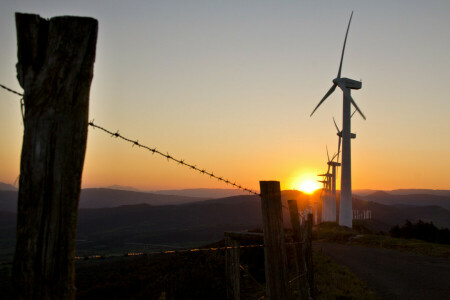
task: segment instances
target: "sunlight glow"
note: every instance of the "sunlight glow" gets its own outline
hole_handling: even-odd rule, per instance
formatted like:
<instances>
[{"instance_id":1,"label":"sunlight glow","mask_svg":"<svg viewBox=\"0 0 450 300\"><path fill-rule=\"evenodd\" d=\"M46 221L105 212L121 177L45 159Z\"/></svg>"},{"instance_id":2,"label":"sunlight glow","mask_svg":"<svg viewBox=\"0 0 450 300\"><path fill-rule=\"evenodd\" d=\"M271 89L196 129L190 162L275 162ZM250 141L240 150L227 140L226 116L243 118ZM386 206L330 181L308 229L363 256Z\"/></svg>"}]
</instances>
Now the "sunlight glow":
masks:
<instances>
[{"instance_id":1,"label":"sunlight glow","mask_svg":"<svg viewBox=\"0 0 450 300\"><path fill-rule=\"evenodd\" d=\"M311 194L316 190L320 188L320 184L316 181L310 179L302 181L298 186L297 189L305 193L310 194Z\"/></svg>"}]
</instances>

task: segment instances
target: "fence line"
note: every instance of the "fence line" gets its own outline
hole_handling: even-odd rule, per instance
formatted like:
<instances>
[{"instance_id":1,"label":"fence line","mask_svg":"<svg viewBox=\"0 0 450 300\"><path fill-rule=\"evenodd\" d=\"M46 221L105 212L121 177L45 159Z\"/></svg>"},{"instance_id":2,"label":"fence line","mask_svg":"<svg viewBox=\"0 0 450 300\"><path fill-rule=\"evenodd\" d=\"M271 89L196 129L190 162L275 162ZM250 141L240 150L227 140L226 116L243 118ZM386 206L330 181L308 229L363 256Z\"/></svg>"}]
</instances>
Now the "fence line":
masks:
<instances>
[{"instance_id":1,"label":"fence line","mask_svg":"<svg viewBox=\"0 0 450 300\"><path fill-rule=\"evenodd\" d=\"M155 147L151 148L151 147L141 144L138 140L133 140L126 137L120 134L118 130L115 132L109 130L101 126L94 124L94 120L90 121L88 125L94 128L100 129L102 131L109 134L113 137L119 138L123 140L132 144L132 146L136 146L140 148L143 148L149 151L153 154L157 154L161 156L166 158L168 161L172 160L180 165L185 166L204 175L207 175L213 178L232 186L236 188L255 195L260 196L260 194L256 192L241 185L224 178L225 177L214 175L213 171L209 172L204 169L200 169L195 165L186 163L184 159L177 159L170 155L167 151L166 155ZM19 96L23 97L23 94L9 88L1 84L0 83L0 87L11 93L15 94ZM24 106L22 97L21 103L22 118L24 118L24 113L23 108Z\"/></svg>"},{"instance_id":2,"label":"fence line","mask_svg":"<svg viewBox=\"0 0 450 300\"><path fill-rule=\"evenodd\" d=\"M145 255L168 254L174 254L185 253L218 251L234 248L232 247L212 247L210 248L198 248L179 250L169 250L150 252L142 252L144 251L138 252L139 251L131 252L127 252L125 256L138 256ZM117 257L121 257L125 255L110 255L106 256L98 255L91 255L93 256L88 256L88 258L94 258ZM252 245L247 245L239 246L239 248L261 248L265 246L260 244L259 244L256 244ZM77 260L82 260L86 258L81 256L77 256L73 258ZM82 251L86 251L84 250L79 250Z\"/></svg>"},{"instance_id":3,"label":"fence line","mask_svg":"<svg viewBox=\"0 0 450 300\"><path fill-rule=\"evenodd\" d=\"M119 138L131 144L140 148L143 148L149 151L153 154L157 154L161 156L166 158L168 161L172 160L180 165L185 166L204 175L207 175L213 178L247 192L256 195L260 196L260 194L247 188L243 187L243 186L222 177L217 176L213 172L209 172L204 169L200 169L195 165L186 163L184 159L177 159L170 155L169 153L165 154L157 149L156 147L152 148L148 146L142 144L137 140L133 140L123 136L118 131L114 132L104 128L98 125L94 124L94 119L87 124L90 126L101 130L108 134L112 137Z\"/></svg>"}]
</instances>

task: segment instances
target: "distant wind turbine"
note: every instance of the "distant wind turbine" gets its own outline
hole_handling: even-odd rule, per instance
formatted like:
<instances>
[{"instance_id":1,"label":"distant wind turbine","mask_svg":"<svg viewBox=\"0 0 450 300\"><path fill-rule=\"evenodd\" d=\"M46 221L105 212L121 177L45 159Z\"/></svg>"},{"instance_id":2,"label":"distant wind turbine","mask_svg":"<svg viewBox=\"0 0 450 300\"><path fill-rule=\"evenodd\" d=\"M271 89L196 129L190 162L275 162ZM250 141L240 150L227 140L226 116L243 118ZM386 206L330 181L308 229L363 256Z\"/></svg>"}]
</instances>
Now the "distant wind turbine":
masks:
<instances>
[{"instance_id":1,"label":"distant wind turbine","mask_svg":"<svg viewBox=\"0 0 450 300\"><path fill-rule=\"evenodd\" d=\"M361 81L357 81L352 79L341 77L342 65L348 33L352 18L353 12L352 13L348 25L343 46L339 68L337 76L333 81L333 85L315 108L311 114L311 117L318 108L335 90L338 85L343 93L343 115L342 138L342 161L341 184L341 196L340 205L339 224L342 226L352 227L352 199L351 176L351 105L353 105L361 116L365 119L366 118L351 96L350 89L361 89L362 85Z\"/></svg>"},{"instance_id":2,"label":"distant wind turbine","mask_svg":"<svg viewBox=\"0 0 450 300\"><path fill-rule=\"evenodd\" d=\"M326 149L327 153L327 162L328 168L326 173L317 175L325 177L324 180L318 181L324 184L323 191L326 193L322 196L321 192L322 206L322 221L326 222L327 221L332 222L336 222L336 167L341 165L339 163L334 161L338 154L338 153L334 154L330 160L328 149ZM330 167L333 170L330 174Z\"/></svg>"}]
</instances>

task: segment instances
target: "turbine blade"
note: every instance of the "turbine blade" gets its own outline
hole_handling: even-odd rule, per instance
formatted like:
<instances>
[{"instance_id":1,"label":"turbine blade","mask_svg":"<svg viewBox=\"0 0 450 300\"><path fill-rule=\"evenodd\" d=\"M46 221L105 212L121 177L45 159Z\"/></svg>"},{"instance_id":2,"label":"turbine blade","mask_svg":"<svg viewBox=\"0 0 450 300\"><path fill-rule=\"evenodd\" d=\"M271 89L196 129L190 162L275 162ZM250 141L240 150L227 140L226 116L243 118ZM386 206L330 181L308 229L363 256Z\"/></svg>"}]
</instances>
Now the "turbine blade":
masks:
<instances>
[{"instance_id":1,"label":"turbine blade","mask_svg":"<svg viewBox=\"0 0 450 300\"><path fill-rule=\"evenodd\" d=\"M350 97L351 101L353 105L359 113L363 118L365 121L366 119L366 117L365 116L356 104L354 100Z\"/></svg>"},{"instance_id":2,"label":"turbine blade","mask_svg":"<svg viewBox=\"0 0 450 300\"><path fill-rule=\"evenodd\" d=\"M331 161L333 162L336 157L338 154L339 153L335 153L334 156L333 156Z\"/></svg>"},{"instance_id":3,"label":"turbine blade","mask_svg":"<svg viewBox=\"0 0 450 300\"><path fill-rule=\"evenodd\" d=\"M345 37L342 53L341 55L341 59L339 69L337 78L341 78L341 73L343 60L345 49L347 37L350 25L352 18L353 12L352 10L351 16L349 21L348 26Z\"/></svg>"},{"instance_id":4,"label":"turbine blade","mask_svg":"<svg viewBox=\"0 0 450 300\"><path fill-rule=\"evenodd\" d=\"M341 82L337 83L343 92L345 96L349 98L352 104L360 114L363 118L365 121L366 119L366 117L365 116L356 104L351 95L349 91L345 85Z\"/></svg>"},{"instance_id":5,"label":"turbine blade","mask_svg":"<svg viewBox=\"0 0 450 300\"><path fill-rule=\"evenodd\" d=\"M338 133L340 132L339 128L336 123L334 118L333 116L333 121Z\"/></svg>"},{"instance_id":6,"label":"turbine blade","mask_svg":"<svg viewBox=\"0 0 450 300\"><path fill-rule=\"evenodd\" d=\"M336 84L334 84L325 95L321 100L314 110L313 111L310 116L311 117L318 108L325 100L325 99L333 93L336 88Z\"/></svg>"},{"instance_id":7,"label":"turbine blade","mask_svg":"<svg viewBox=\"0 0 450 300\"><path fill-rule=\"evenodd\" d=\"M326 144L326 150L327 154L328 162L330 162L330 159L328 149Z\"/></svg>"},{"instance_id":8,"label":"turbine blade","mask_svg":"<svg viewBox=\"0 0 450 300\"><path fill-rule=\"evenodd\" d=\"M355 114L357 110L355 108L355 111L351 114L351 118L352 118L354 114Z\"/></svg>"}]
</instances>

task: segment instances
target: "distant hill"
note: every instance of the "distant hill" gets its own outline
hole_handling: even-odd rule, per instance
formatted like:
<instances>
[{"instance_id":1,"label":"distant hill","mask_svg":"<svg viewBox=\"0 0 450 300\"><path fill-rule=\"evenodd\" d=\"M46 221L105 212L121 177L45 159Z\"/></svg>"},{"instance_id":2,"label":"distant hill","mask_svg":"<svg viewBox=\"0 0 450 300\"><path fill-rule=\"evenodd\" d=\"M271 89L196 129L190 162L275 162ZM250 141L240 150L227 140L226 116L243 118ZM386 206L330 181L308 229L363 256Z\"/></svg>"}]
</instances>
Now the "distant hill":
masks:
<instances>
[{"instance_id":1,"label":"distant hill","mask_svg":"<svg viewBox=\"0 0 450 300\"><path fill-rule=\"evenodd\" d=\"M91 189L82 189L79 206L80 209L87 208L108 208L126 205L147 204L155 206L166 205L175 205L208 200L208 198L155 194L143 192L137 192L122 190L99 188L95 188ZM16 212L17 208L17 199L18 195L17 191L0 191L0 211Z\"/></svg>"},{"instance_id":2,"label":"distant hill","mask_svg":"<svg viewBox=\"0 0 450 300\"><path fill-rule=\"evenodd\" d=\"M224 231L231 231L244 230L261 227L261 215L260 198L256 196L237 196L228 198L177 205L153 206L146 204L130 205L111 208L91 209L80 209L78 217L77 240L77 249L80 255L96 253L116 252L146 248L148 250L171 249L171 245L176 246L202 245L222 239ZM12 213L0 212L0 217L4 217L0 222L0 248L10 247L14 240L16 215ZM153 249L150 245L154 245Z\"/></svg>"},{"instance_id":3,"label":"distant hill","mask_svg":"<svg viewBox=\"0 0 450 300\"><path fill-rule=\"evenodd\" d=\"M439 206L446 209L450 210L450 196L442 196L427 194L411 194L405 195L397 194L393 194L390 192L386 192L378 191L366 196L360 196L362 199L382 204L391 205L396 205L400 204L418 206Z\"/></svg>"},{"instance_id":4,"label":"distant hill","mask_svg":"<svg viewBox=\"0 0 450 300\"><path fill-rule=\"evenodd\" d=\"M420 219L426 222L433 222L438 228L450 228L450 210L448 210L438 206L430 206L390 205L386 205L371 201L369 201L353 198L353 209L358 210L372 210L372 220L365 220L364 223L374 230L387 232L391 227L398 224L401 225L408 219L412 222L416 222Z\"/></svg>"},{"instance_id":5,"label":"distant hill","mask_svg":"<svg viewBox=\"0 0 450 300\"><path fill-rule=\"evenodd\" d=\"M18 192L16 191L0 191L0 211L9 212L16 212L17 210L17 204Z\"/></svg>"},{"instance_id":6,"label":"distant hill","mask_svg":"<svg viewBox=\"0 0 450 300\"><path fill-rule=\"evenodd\" d=\"M0 182L0 191L17 191L18 189L14 186L13 185Z\"/></svg>"},{"instance_id":7,"label":"distant hill","mask_svg":"<svg viewBox=\"0 0 450 300\"><path fill-rule=\"evenodd\" d=\"M87 208L108 208L126 205L147 204L155 206L164 205L171 205L182 204L207 200L208 198L195 197L171 195L166 195L132 191L101 188L95 188L91 189L82 189L81 194L79 207L80 209Z\"/></svg>"},{"instance_id":8,"label":"distant hill","mask_svg":"<svg viewBox=\"0 0 450 300\"><path fill-rule=\"evenodd\" d=\"M221 198L228 197L243 195L247 195L249 194L241 190L233 189L213 189L201 188L199 189L191 189L169 190L164 190L150 191L151 193L169 195L187 196L192 197L199 197L211 199Z\"/></svg>"},{"instance_id":9,"label":"distant hill","mask_svg":"<svg viewBox=\"0 0 450 300\"><path fill-rule=\"evenodd\" d=\"M388 193L392 195L408 195L423 194L439 196L449 196L450 198L450 190L446 190L424 189L404 189L386 190L382 190L360 189L356 189L358 190L353 190L353 194L355 195L362 196L367 196L374 193L379 192L384 192Z\"/></svg>"},{"instance_id":10,"label":"distant hill","mask_svg":"<svg viewBox=\"0 0 450 300\"><path fill-rule=\"evenodd\" d=\"M112 186L103 187L107 189L123 190L128 191L143 192L143 191L136 188L135 188L128 186L114 185L110 185Z\"/></svg>"},{"instance_id":11,"label":"distant hill","mask_svg":"<svg viewBox=\"0 0 450 300\"><path fill-rule=\"evenodd\" d=\"M260 228L262 224L260 197L248 195L208 200L176 205L159 205L137 204L108 208L86 209L80 209L78 218L77 247L80 255L96 253L122 252L129 250L150 250L169 249L174 246L183 247L204 244L222 239L224 231L230 231ZM406 205L396 206L384 204L353 198L353 209L371 210L373 219L363 221L367 226L376 231L387 231L396 224L404 224L406 219L415 222L420 219L427 222L432 222L439 227L450 227L450 211L436 206L410 206ZM15 213L0 212L0 249L12 249L15 224ZM309 195L294 191L282 192L283 202L290 198L300 197L301 202L308 201ZM285 225L290 226L288 210L284 206L282 210ZM87 190L87 192L103 192L105 191ZM300 203L300 207L304 207L306 203Z\"/></svg>"},{"instance_id":12,"label":"distant hill","mask_svg":"<svg viewBox=\"0 0 450 300\"><path fill-rule=\"evenodd\" d=\"M398 189L394 190L388 191L389 194L400 195L412 195L423 194L439 196L446 196L450 197L450 190L443 190L425 189Z\"/></svg>"}]
</instances>

